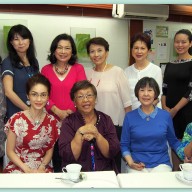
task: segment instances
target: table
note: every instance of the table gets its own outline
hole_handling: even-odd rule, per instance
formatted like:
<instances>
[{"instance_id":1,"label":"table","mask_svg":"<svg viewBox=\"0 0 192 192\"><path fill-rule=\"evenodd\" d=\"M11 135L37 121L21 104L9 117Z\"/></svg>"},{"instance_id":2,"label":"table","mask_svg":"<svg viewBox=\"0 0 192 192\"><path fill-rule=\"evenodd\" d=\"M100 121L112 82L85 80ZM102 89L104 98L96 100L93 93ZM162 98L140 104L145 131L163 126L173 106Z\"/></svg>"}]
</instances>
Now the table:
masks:
<instances>
[{"instance_id":1,"label":"table","mask_svg":"<svg viewBox=\"0 0 192 192\"><path fill-rule=\"evenodd\" d=\"M177 171L179 172L168 172L150 173L126 173L118 174L117 177L119 184L121 188L192 188L192 185L187 184L183 183L176 178L175 175L176 173L180 173L181 175L181 172Z\"/></svg>"},{"instance_id":2,"label":"table","mask_svg":"<svg viewBox=\"0 0 192 192\"><path fill-rule=\"evenodd\" d=\"M78 183L74 183L70 181L63 181L59 179L54 179L57 177L61 177L63 173L36 173L26 174L28 173L22 174L0 174L0 188L52 188L119 188L119 186L116 175L114 171L98 171L96 172L84 172L85 176L86 174L86 179Z\"/></svg>"}]
</instances>

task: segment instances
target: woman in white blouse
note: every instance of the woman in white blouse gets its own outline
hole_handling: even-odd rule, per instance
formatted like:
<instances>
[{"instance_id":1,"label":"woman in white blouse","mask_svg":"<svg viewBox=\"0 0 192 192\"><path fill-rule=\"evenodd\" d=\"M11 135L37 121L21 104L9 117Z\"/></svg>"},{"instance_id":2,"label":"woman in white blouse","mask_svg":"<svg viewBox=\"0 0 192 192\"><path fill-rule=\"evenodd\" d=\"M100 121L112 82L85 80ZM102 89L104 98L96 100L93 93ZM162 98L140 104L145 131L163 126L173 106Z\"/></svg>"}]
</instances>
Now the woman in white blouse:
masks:
<instances>
[{"instance_id":1,"label":"woman in white blouse","mask_svg":"<svg viewBox=\"0 0 192 192\"><path fill-rule=\"evenodd\" d=\"M135 59L135 63L125 69L125 72L128 79L131 91L131 93L132 109L136 109L140 106L140 102L138 100L135 96L134 91L135 86L138 81L139 80L144 77L153 77L157 82L161 91L158 99L154 101L154 105L158 104L156 105L161 108L161 104L162 86L162 73L160 67L152 63L147 59L148 55L151 50L151 40L149 36L147 34L143 33L138 33L131 39L131 43L130 48L131 46L132 55Z\"/></svg>"},{"instance_id":2,"label":"woman in white blouse","mask_svg":"<svg viewBox=\"0 0 192 192\"><path fill-rule=\"evenodd\" d=\"M98 98L96 105L96 109L103 112L111 117L114 124L116 128L118 137L120 141L120 139L124 117L126 112L131 111L131 107L130 90L128 82L124 72L122 68L107 63L107 59L109 51L109 44L104 38L100 37L95 37L90 40L87 44L87 52L90 58L94 65L92 69L86 71L87 78L91 83L95 85L98 94L97 98ZM119 158L116 158L116 162L119 172L121 172L121 154L119 154Z\"/></svg>"}]
</instances>

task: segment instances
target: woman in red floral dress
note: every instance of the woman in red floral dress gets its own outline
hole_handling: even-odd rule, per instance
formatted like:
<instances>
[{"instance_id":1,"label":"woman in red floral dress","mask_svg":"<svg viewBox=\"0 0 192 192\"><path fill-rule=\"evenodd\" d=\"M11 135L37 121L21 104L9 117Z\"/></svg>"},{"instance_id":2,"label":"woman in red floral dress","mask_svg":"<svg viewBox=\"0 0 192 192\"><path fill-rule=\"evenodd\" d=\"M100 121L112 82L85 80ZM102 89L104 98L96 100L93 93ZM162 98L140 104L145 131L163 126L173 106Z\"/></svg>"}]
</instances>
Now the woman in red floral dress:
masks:
<instances>
[{"instance_id":1,"label":"woman in red floral dress","mask_svg":"<svg viewBox=\"0 0 192 192\"><path fill-rule=\"evenodd\" d=\"M28 98L31 104L30 109L16 113L10 118L5 126L5 130L7 134L7 155L10 161L4 170L4 173L38 173L53 172L52 166L50 164L52 157L54 144L58 138L60 129L60 122L51 115L45 112L44 107L48 101L50 90L50 84L48 80L42 74L37 74L28 80L26 89Z\"/></svg>"}]
</instances>

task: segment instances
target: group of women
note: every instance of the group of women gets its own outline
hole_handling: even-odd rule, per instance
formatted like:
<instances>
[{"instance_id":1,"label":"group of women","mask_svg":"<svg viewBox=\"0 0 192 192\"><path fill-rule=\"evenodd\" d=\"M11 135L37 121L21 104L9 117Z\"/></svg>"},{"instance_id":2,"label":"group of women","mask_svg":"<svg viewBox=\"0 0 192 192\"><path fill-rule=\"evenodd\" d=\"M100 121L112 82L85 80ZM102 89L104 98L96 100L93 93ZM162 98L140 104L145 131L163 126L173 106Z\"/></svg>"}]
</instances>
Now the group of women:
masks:
<instances>
[{"instance_id":1,"label":"group of women","mask_svg":"<svg viewBox=\"0 0 192 192\"><path fill-rule=\"evenodd\" d=\"M148 61L147 57L151 47L150 37L142 33L136 34L131 41L131 48L135 63L124 70L107 62L109 51L109 44L103 37L96 37L89 40L87 44L87 52L94 66L85 72L83 66L77 62L77 51L73 38L66 34L59 34L51 43L48 59L51 63L46 65L39 72L39 65L35 55L35 49L32 35L28 28L22 25L14 25L9 32L7 42L7 46L9 54L7 58L3 60L1 69L5 93L7 100L7 121L5 127L5 131L7 135L7 155L10 161L4 170L5 173L16 172L60 172L63 167L70 163L78 163L82 165L82 171L113 170L121 173L121 158L120 147L125 161L128 165L128 171L133 170L140 171L160 166L162 170L171 170L171 166L167 148L167 140L182 159L186 156L189 163L192 153L191 140L186 139L181 142L176 138L174 128L171 116L176 119L181 117L176 115L178 111L187 110L191 99L192 56L186 53L191 45L191 38L186 33L187 29L177 33L174 40L176 49L179 55L179 60L176 64L169 63L164 75L162 107L169 112L160 109L161 105L162 74L159 67ZM183 81L184 76L176 77L176 70L174 76L180 84L186 83L185 87L182 86L183 91L180 95L180 100L176 99L174 104L168 104L173 90L172 85L174 80L169 76L173 67L187 62L186 67L177 70L187 70L188 74ZM186 123L182 118L183 134L188 123L192 122L192 118L186 118ZM189 131L185 133L191 135ZM187 113L182 112L183 116ZM52 169L51 160L53 164Z\"/></svg>"}]
</instances>

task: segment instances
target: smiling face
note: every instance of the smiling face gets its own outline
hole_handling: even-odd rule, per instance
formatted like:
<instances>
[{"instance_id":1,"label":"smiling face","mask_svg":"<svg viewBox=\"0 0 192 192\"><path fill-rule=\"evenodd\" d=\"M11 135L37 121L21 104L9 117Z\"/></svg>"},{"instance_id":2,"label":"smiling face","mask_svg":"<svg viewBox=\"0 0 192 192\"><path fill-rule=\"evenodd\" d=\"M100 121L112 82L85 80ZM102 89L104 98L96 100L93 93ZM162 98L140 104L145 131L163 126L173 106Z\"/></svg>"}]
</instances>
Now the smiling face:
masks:
<instances>
[{"instance_id":1,"label":"smiling face","mask_svg":"<svg viewBox=\"0 0 192 192\"><path fill-rule=\"evenodd\" d=\"M55 56L58 62L64 63L64 64L68 63L68 62L70 59L72 55L72 48L71 44L69 40L60 40L58 43L57 47L55 51Z\"/></svg>"},{"instance_id":2,"label":"smiling face","mask_svg":"<svg viewBox=\"0 0 192 192\"><path fill-rule=\"evenodd\" d=\"M149 49L147 47L146 43L142 41L139 40L137 41L133 44L132 53L133 58L134 56L135 61L145 61L143 60L147 59L148 53L149 53Z\"/></svg>"},{"instance_id":3,"label":"smiling face","mask_svg":"<svg viewBox=\"0 0 192 192\"><path fill-rule=\"evenodd\" d=\"M106 51L104 46L95 44L91 44L89 48L89 55L92 62L96 65L104 65L106 64L106 60L108 56L108 51Z\"/></svg>"},{"instance_id":4,"label":"smiling face","mask_svg":"<svg viewBox=\"0 0 192 192\"><path fill-rule=\"evenodd\" d=\"M153 88L149 87L149 85L145 85L147 86L143 88L140 88L138 94L138 98L142 105L145 106L149 106L153 105L153 103L155 99L155 92Z\"/></svg>"},{"instance_id":5,"label":"smiling face","mask_svg":"<svg viewBox=\"0 0 192 192\"><path fill-rule=\"evenodd\" d=\"M78 91L75 93L75 97L74 101L77 108L80 113L85 115L90 113L94 111L96 100L96 96L94 94L93 90L90 88L86 88L88 89L82 89Z\"/></svg>"},{"instance_id":6,"label":"smiling face","mask_svg":"<svg viewBox=\"0 0 192 192\"><path fill-rule=\"evenodd\" d=\"M49 96L48 95L48 90L46 86L42 84L39 83L39 84L34 85L29 92L28 98L29 98L31 104L31 108L36 109L34 110L39 110L43 109L43 108L46 104L48 100Z\"/></svg>"},{"instance_id":7,"label":"smiling face","mask_svg":"<svg viewBox=\"0 0 192 192\"><path fill-rule=\"evenodd\" d=\"M28 39L29 38L25 39L21 36L19 34L15 34L13 40L11 42L12 46L13 46L17 53L26 53L28 49L30 44L30 40Z\"/></svg>"},{"instance_id":8,"label":"smiling face","mask_svg":"<svg viewBox=\"0 0 192 192\"><path fill-rule=\"evenodd\" d=\"M192 42L190 42L188 35L180 33L176 35L174 41L174 46L176 51L179 55L183 55L188 54L188 49L192 46Z\"/></svg>"}]
</instances>

